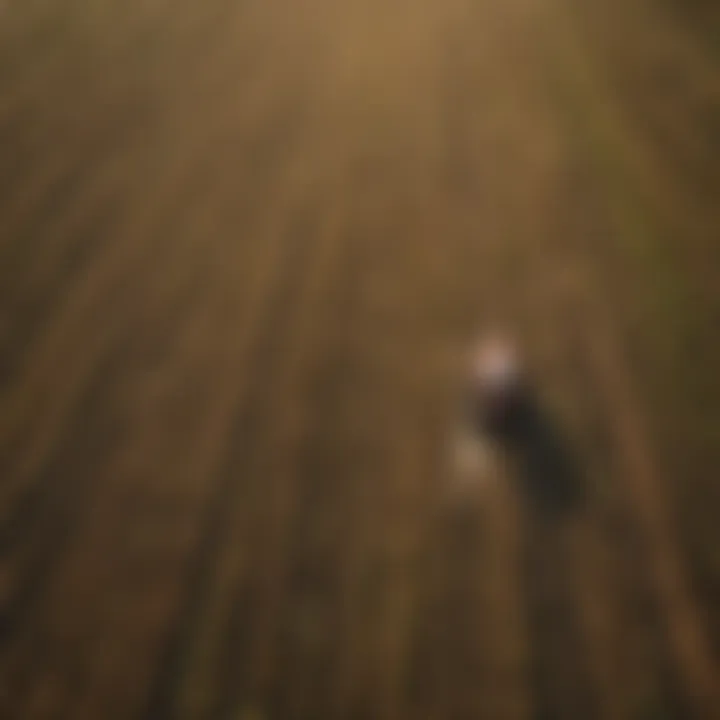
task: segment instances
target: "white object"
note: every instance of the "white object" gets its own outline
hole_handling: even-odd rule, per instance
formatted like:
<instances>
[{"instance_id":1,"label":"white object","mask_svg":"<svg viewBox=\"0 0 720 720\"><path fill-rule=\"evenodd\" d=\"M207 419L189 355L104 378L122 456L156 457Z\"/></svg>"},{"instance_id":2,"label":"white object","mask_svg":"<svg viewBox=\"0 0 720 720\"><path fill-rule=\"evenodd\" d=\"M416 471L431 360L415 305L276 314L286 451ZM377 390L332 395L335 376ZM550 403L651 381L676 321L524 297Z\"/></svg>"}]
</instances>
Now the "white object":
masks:
<instances>
[{"instance_id":1,"label":"white object","mask_svg":"<svg viewBox=\"0 0 720 720\"><path fill-rule=\"evenodd\" d=\"M492 339L482 343L474 353L472 373L474 385L482 392L496 393L510 390L518 384L521 375L517 353L514 348L509 342L502 339Z\"/></svg>"}]
</instances>

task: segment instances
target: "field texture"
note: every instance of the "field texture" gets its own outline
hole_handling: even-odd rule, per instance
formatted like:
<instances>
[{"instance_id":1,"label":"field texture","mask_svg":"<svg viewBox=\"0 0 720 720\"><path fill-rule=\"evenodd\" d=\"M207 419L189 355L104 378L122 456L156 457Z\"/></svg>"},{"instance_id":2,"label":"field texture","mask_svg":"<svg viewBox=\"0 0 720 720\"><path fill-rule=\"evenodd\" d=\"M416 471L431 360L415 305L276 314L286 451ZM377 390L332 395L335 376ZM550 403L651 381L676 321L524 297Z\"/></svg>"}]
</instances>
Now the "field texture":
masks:
<instances>
[{"instance_id":1,"label":"field texture","mask_svg":"<svg viewBox=\"0 0 720 720\"><path fill-rule=\"evenodd\" d=\"M4 0L0 5L0 717L9 720L469 720L720 719L720 49L720 20L711 3L638 0ZM501 456L484 482L459 490L451 450L463 380L462 356L487 322L509 326L522 347L546 413L538 447L521 457ZM547 491L562 474L576 501L561 508Z\"/></svg>"}]
</instances>

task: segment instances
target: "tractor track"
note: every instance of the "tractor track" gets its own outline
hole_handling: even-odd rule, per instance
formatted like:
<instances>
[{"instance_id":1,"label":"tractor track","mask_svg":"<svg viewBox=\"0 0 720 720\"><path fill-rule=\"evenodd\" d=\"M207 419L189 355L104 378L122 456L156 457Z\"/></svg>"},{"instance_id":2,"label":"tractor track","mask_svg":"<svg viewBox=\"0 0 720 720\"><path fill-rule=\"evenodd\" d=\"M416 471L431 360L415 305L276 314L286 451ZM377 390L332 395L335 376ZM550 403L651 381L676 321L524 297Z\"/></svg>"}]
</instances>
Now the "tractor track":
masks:
<instances>
[{"instance_id":1,"label":"tractor track","mask_svg":"<svg viewBox=\"0 0 720 720\"><path fill-rule=\"evenodd\" d=\"M312 243L308 242L308 222L312 223L311 209L300 207L293 223L276 228L272 237L273 249L265 251L269 263L264 272L270 277L263 314L253 320L255 330L243 375L251 380L238 402L228 445L229 456L219 474L219 483L206 512L202 537L190 561L186 596L162 665L149 701L148 717L181 717L193 711L176 705L185 694L192 696L191 692L183 688L186 657L204 630L201 624L207 616L206 608L213 600L211 588L218 572L223 552L233 549L227 536L245 529L236 516L248 495L253 493L252 477L231 459L240 457L243 463L250 463L262 427L271 421L261 393L276 377L285 352L284 344L293 316L287 309L295 304L302 289L303 274L312 258Z\"/></svg>"}]
</instances>

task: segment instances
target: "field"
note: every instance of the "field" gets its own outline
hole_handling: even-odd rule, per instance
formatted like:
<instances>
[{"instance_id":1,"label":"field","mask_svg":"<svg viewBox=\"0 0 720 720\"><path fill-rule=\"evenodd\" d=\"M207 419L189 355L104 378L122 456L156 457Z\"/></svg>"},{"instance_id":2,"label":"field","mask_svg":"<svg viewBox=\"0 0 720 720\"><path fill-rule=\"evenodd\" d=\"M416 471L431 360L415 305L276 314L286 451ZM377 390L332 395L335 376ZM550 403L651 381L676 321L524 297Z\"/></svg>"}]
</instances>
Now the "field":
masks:
<instances>
[{"instance_id":1,"label":"field","mask_svg":"<svg viewBox=\"0 0 720 720\"><path fill-rule=\"evenodd\" d=\"M0 3L0 718L70 720L501 719L720 719L720 341L720 170L720 20L710 4L646 0L124 0L20 0ZM450 454L466 350L487 322L511 327L523 348L556 443L543 466L504 456L487 481L458 495ZM550 485L564 467L578 501L567 507L543 505L530 488Z\"/></svg>"}]
</instances>

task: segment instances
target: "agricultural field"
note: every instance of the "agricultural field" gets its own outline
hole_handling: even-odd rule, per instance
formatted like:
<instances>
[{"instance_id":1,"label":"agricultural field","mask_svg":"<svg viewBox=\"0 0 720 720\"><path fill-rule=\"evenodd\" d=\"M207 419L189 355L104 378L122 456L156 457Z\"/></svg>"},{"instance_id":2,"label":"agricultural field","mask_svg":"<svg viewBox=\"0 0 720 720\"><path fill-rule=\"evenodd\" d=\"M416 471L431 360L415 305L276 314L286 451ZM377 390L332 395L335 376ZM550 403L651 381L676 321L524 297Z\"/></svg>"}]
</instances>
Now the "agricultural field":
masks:
<instances>
[{"instance_id":1,"label":"agricultural field","mask_svg":"<svg viewBox=\"0 0 720 720\"><path fill-rule=\"evenodd\" d=\"M720 170L720 18L708 2L601 0L7 0L0 4L0 718L11 720L363 720L580 719L675 720L720 718ZM464 355L484 326L506 326L520 345L543 408L542 441L534 454L498 453L481 479L460 484L452 450L465 379ZM550 491L561 476L572 497L561 504Z\"/></svg>"}]
</instances>

